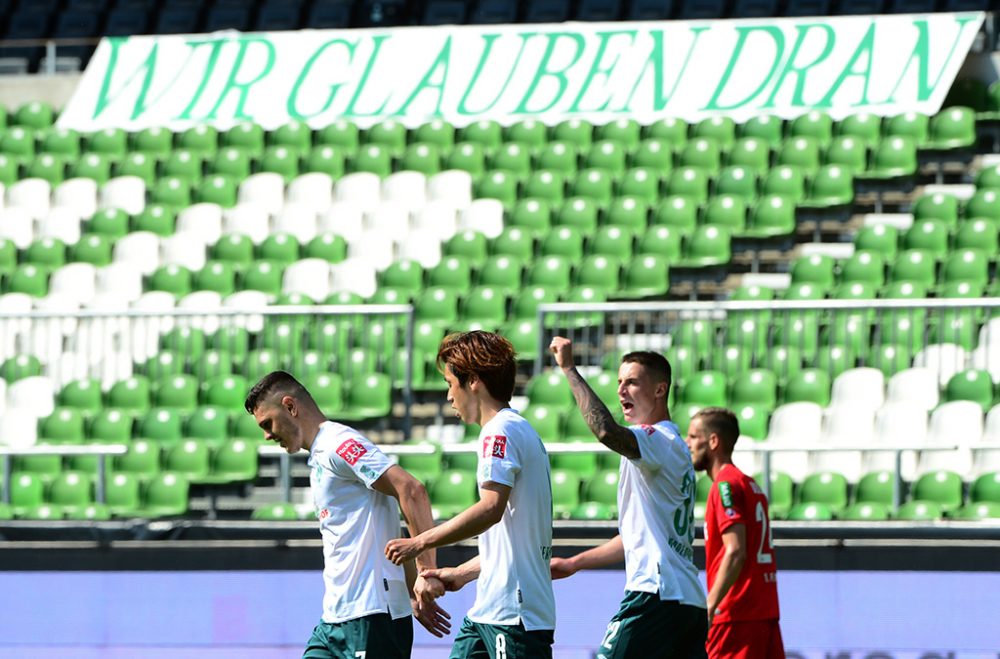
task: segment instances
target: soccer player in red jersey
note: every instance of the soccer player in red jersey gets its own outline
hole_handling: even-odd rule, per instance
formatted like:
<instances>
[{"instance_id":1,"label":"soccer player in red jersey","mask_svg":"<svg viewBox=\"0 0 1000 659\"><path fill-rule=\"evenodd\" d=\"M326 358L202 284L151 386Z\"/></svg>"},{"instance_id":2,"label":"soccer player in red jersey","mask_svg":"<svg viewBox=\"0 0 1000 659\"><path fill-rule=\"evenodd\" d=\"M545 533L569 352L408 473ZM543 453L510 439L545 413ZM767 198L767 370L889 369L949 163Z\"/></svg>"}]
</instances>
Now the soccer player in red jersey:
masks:
<instances>
[{"instance_id":1,"label":"soccer player in red jersey","mask_svg":"<svg viewBox=\"0 0 1000 659\"><path fill-rule=\"evenodd\" d=\"M707 604L709 628L706 646L709 659L784 659L785 655L780 631L775 556L771 541L771 532L766 495L754 480L740 471L732 462L732 453L739 434L738 420L731 410L720 408L703 408L691 420L686 438L696 470L705 470L714 482L708 497L705 524L706 565L708 588Z\"/></svg>"}]
</instances>

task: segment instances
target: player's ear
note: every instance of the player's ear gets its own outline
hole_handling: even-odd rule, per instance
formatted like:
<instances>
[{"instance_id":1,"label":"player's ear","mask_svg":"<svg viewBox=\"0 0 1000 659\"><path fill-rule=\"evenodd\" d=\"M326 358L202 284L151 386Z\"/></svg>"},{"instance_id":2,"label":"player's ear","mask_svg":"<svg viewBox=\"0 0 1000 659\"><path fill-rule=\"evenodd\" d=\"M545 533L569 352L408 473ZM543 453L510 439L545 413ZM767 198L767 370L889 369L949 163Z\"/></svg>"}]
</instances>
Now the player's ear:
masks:
<instances>
[{"instance_id":1,"label":"player's ear","mask_svg":"<svg viewBox=\"0 0 1000 659\"><path fill-rule=\"evenodd\" d=\"M710 433L708 438L709 444L710 449L714 451L719 449L721 445L721 439L717 433Z\"/></svg>"},{"instance_id":2,"label":"player's ear","mask_svg":"<svg viewBox=\"0 0 1000 659\"><path fill-rule=\"evenodd\" d=\"M282 407L284 407L289 414L293 416L297 416L297 403L294 397L288 395L282 396L281 403Z\"/></svg>"}]
</instances>

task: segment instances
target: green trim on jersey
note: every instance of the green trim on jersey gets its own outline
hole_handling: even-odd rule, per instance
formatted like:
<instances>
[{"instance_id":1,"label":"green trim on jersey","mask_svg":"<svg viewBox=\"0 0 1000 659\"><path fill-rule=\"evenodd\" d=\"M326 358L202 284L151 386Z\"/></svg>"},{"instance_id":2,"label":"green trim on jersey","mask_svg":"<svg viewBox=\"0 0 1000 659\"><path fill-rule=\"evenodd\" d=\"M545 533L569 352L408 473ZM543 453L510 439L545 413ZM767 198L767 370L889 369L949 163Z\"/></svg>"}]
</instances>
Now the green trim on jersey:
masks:
<instances>
[{"instance_id":1,"label":"green trim on jersey","mask_svg":"<svg viewBox=\"0 0 1000 659\"><path fill-rule=\"evenodd\" d=\"M409 659L412 650L413 636L412 616L407 616L393 620L387 613L369 615L340 623L319 622L314 629L303 655L303 659L356 659L360 657L371 659Z\"/></svg>"},{"instance_id":2,"label":"green trim on jersey","mask_svg":"<svg viewBox=\"0 0 1000 659\"><path fill-rule=\"evenodd\" d=\"M522 625L493 625L473 622L466 617L458 632L449 659L551 659L554 634L553 630L526 631Z\"/></svg>"}]
</instances>

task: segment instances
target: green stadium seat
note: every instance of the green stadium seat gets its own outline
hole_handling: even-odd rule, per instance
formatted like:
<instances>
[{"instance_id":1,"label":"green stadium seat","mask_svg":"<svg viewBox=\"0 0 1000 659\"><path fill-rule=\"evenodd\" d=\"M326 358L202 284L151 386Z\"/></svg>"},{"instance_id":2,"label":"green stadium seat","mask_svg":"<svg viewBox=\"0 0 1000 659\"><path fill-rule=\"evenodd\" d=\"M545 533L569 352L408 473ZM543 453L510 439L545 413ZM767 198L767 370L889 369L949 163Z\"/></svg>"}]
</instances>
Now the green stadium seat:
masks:
<instances>
[{"instance_id":1,"label":"green stadium seat","mask_svg":"<svg viewBox=\"0 0 1000 659\"><path fill-rule=\"evenodd\" d=\"M835 124L834 133L839 136L850 137L861 140L864 145L871 146L875 144L880 140L882 118L869 112L859 112L848 115Z\"/></svg>"},{"instance_id":2,"label":"green stadium seat","mask_svg":"<svg viewBox=\"0 0 1000 659\"><path fill-rule=\"evenodd\" d=\"M85 437L84 422L84 415L81 409L73 407L57 407L52 413L46 417L39 419L38 432L38 441L50 444L79 444L83 442Z\"/></svg>"},{"instance_id":3,"label":"green stadium seat","mask_svg":"<svg viewBox=\"0 0 1000 659\"><path fill-rule=\"evenodd\" d=\"M316 145L328 145L337 147L349 152L356 150L359 144L359 130L357 124L353 122L344 120L338 120L319 129L315 132L314 139Z\"/></svg>"},{"instance_id":4,"label":"green stadium seat","mask_svg":"<svg viewBox=\"0 0 1000 659\"><path fill-rule=\"evenodd\" d=\"M216 152L218 147L218 132L213 126L206 124L198 124L179 133L176 138L175 149L185 149L201 153L207 156Z\"/></svg>"},{"instance_id":5,"label":"green stadium seat","mask_svg":"<svg viewBox=\"0 0 1000 659\"><path fill-rule=\"evenodd\" d=\"M219 144L223 147L229 147L245 151L249 153L260 153L265 145L265 134L263 128L259 125L249 121L244 121L233 126L219 135Z\"/></svg>"},{"instance_id":6,"label":"green stadium seat","mask_svg":"<svg viewBox=\"0 0 1000 659\"><path fill-rule=\"evenodd\" d=\"M897 255L897 259L890 265L890 281L896 282L903 281L909 281L922 286L926 289L932 288L936 282L935 263L933 255L924 250L904 250Z\"/></svg>"},{"instance_id":7,"label":"green stadium seat","mask_svg":"<svg viewBox=\"0 0 1000 659\"><path fill-rule=\"evenodd\" d=\"M560 256L547 256L532 264L528 269L525 279L525 284L531 286L550 286L560 290L569 289L571 281L571 265L569 260Z\"/></svg>"},{"instance_id":8,"label":"green stadium seat","mask_svg":"<svg viewBox=\"0 0 1000 659\"><path fill-rule=\"evenodd\" d=\"M934 219L922 219L915 222L904 234L901 246L905 249L918 249L927 251L936 258L943 258L948 249L949 235L949 228L943 221Z\"/></svg>"},{"instance_id":9,"label":"green stadium seat","mask_svg":"<svg viewBox=\"0 0 1000 659\"><path fill-rule=\"evenodd\" d=\"M584 150L583 166L589 168L603 169L615 172L625 170L627 154L625 146L615 141L602 140L593 143Z\"/></svg>"},{"instance_id":10,"label":"green stadium seat","mask_svg":"<svg viewBox=\"0 0 1000 659\"><path fill-rule=\"evenodd\" d=\"M867 148L869 143L860 138L851 136L835 137L825 152L824 163L828 165L834 164L839 165L846 169L853 176L861 173L867 168L868 153Z\"/></svg>"},{"instance_id":11,"label":"green stadium seat","mask_svg":"<svg viewBox=\"0 0 1000 659\"><path fill-rule=\"evenodd\" d=\"M48 182L53 186L59 185L65 179L65 164L63 160L51 154L42 153L37 155L31 160L27 162L24 168L24 177L42 179Z\"/></svg>"},{"instance_id":12,"label":"green stadium seat","mask_svg":"<svg viewBox=\"0 0 1000 659\"><path fill-rule=\"evenodd\" d=\"M804 137L813 139L822 147L827 146L832 138L833 132L833 121L827 113L815 110L811 110L788 122L787 127L789 137Z\"/></svg>"},{"instance_id":13,"label":"green stadium seat","mask_svg":"<svg viewBox=\"0 0 1000 659\"><path fill-rule=\"evenodd\" d=\"M848 484L846 479L842 474L826 471L808 475L800 486L798 494L800 503L819 503L828 506L835 516L839 515L848 504Z\"/></svg>"},{"instance_id":14,"label":"green stadium seat","mask_svg":"<svg viewBox=\"0 0 1000 659\"><path fill-rule=\"evenodd\" d=\"M767 438L768 430L768 420L769 422L768 408L761 407L754 405L742 405L734 409L738 419L740 428L740 435L745 436L757 441L761 441Z\"/></svg>"},{"instance_id":15,"label":"green stadium seat","mask_svg":"<svg viewBox=\"0 0 1000 659\"><path fill-rule=\"evenodd\" d=\"M686 239L682 251L684 256L676 265L680 267L697 268L722 266L729 263L731 259L731 248L730 235L725 229L710 225L698 226Z\"/></svg>"},{"instance_id":16,"label":"green stadium seat","mask_svg":"<svg viewBox=\"0 0 1000 659\"><path fill-rule=\"evenodd\" d=\"M229 422L228 409L209 405L202 405L195 408L184 424L185 437L208 441L210 445L215 446L229 438L228 427Z\"/></svg>"},{"instance_id":17,"label":"green stadium seat","mask_svg":"<svg viewBox=\"0 0 1000 659\"><path fill-rule=\"evenodd\" d=\"M432 510L435 519L439 520L453 517L475 503L477 492L475 473L463 470L450 469L441 473L441 475L433 481L429 490Z\"/></svg>"},{"instance_id":18,"label":"green stadium seat","mask_svg":"<svg viewBox=\"0 0 1000 659\"><path fill-rule=\"evenodd\" d=\"M34 240L22 253L22 261L52 270L57 269L66 263L66 246L62 240L55 238L47 237Z\"/></svg>"},{"instance_id":19,"label":"green stadium seat","mask_svg":"<svg viewBox=\"0 0 1000 659\"><path fill-rule=\"evenodd\" d=\"M56 115L55 109L48 103L40 101L30 101L19 106L10 118L10 125L38 130L42 130L53 126Z\"/></svg>"},{"instance_id":20,"label":"green stadium seat","mask_svg":"<svg viewBox=\"0 0 1000 659\"><path fill-rule=\"evenodd\" d=\"M913 176L917 171L918 166L917 155L917 145L911 140L905 137L896 136L883 139L873 150L869 160L867 171L858 174L859 178L885 180Z\"/></svg>"},{"instance_id":21,"label":"green stadium seat","mask_svg":"<svg viewBox=\"0 0 1000 659\"><path fill-rule=\"evenodd\" d=\"M736 377L750 369L752 354L750 349L739 345L726 345L714 352L710 361L710 366L714 369L722 373L728 378Z\"/></svg>"},{"instance_id":22,"label":"green stadium seat","mask_svg":"<svg viewBox=\"0 0 1000 659\"><path fill-rule=\"evenodd\" d=\"M652 255L664 257L670 263L680 259L681 255L681 233L668 226L652 226L637 238L634 254L638 256Z\"/></svg>"},{"instance_id":23,"label":"green stadium seat","mask_svg":"<svg viewBox=\"0 0 1000 659\"><path fill-rule=\"evenodd\" d=\"M1000 471L990 471L979 475L971 484L969 491L969 502L974 503L985 502L1000 503Z\"/></svg>"},{"instance_id":24,"label":"green stadium seat","mask_svg":"<svg viewBox=\"0 0 1000 659\"><path fill-rule=\"evenodd\" d=\"M188 509L188 502L189 482L181 476L175 473L164 472L152 478L142 490L141 510L136 511L139 516L154 518L159 517L184 515Z\"/></svg>"},{"instance_id":25,"label":"green stadium seat","mask_svg":"<svg viewBox=\"0 0 1000 659\"><path fill-rule=\"evenodd\" d=\"M41 521L56 521L64 519L64 513L62 507L46 503L33 506L23 507L16 511L17 519Z\"/></svg>"},{"instance_id":26,"label":"green stadium seat","mask_svg":"<svg viewBox=\"0 0 1000 659\"><path fill-rule=\"evenodd\" d=\"M889 520L891 516L889 506L878 503L863 502L852 504L843 509L837 517L845 521L868 522L881 522Z\"/></svg>"},{"instance_id":27,"label":"green stadium seat","mask_svg":"<svg viewBox=\"0 0 1000 659\"><path fill-rule=\"evenodd\" d=\"M912 501L923 501L937 503L944 512L949 512L961 506L963 502L963 483L961 478L957 473L945 470L937 470L920 475L913 484L910 493Z\"/></svg>"},{"instance_id":28,"label":"green stadium seat","mask_svg":"<svg viewBox=\"0 0 1000 659\"><path fill-rule=\"evenodd\" d=\"M82 508L93 503L91 478L88 474L76 471L63 471L55 477L49 485L47 499L49 503L67 509L75 509Z\"/></svg>"},{"instance_id":29,"label":"green stadium seat","mask_svg":"<svg viewBox=\"0 0 1000 659\"><path fill-rule=\"evenodd\" d=\"M89 522L104 521L110 521L112 514L109 507L104 504L89 503L83 506L77 507L64 507L63 512L65 519L75 521L85 521Z\"/></svg>"},{"instance_id":30,"label":"green stadium seat","mask_svg":"<svg viewBox=\"0 0 1000 659\"><path fill-rule=\"evenodd\" d=\"M130 218L129 227L130 232L143 231L148 231L162 237L169 237L175 233L176 225L176 213L170 207L150 204L145 207L142 212Z\"/></svg>"},{"instance_id":31,"label":"green stadium seat","mask_svg":"<svg viewBox=\"0 0 1000 659\"><path fill-rule=\"evenodd\" d=\"M517 179L525 179L532 171L531 153L529 148L523 144L512 142L503 145L494 152L489 162L490 169L497 171L503 171Z\"/></svg>"},{"instance_id":32,"label":"green stadium seat","mask_svg":"<svg viewBox=\"0 0 1000 659\"><path fill-rule=\"evenodd\" d=\"M217 292L223 295L228 295L234 292L236 288L236 272L232 265L224 261L209 261L202 269L194 273L192 284L194 290L205 290Z\"/></svg>"},{"instance_id":33,"label":"green stadium seat","mask_svg":"<svg viewBox=\"0 0 1000 659\"><path fill-rule=\"evenodd\" d=\"M563 176L558 172L546 170L538 170L525 175L525 181L523 187L522 195L529 198L538 199L554 205L560 204L563 200L565 192L565 182Z\"/></svg>"},{"instance_id":34,"label":"green stadium seat","mask_svg":"<svg viewBox=\"0 0 1000 659\"><path fill-rule=\"evenodd\" d=\"M529 232L535 236L543 235L548 232L552 224L552 215L550 205L544 201L533 199L520 199L509 212L506 223L508 227L520 228Z\"/></svg>"},{"instance_id":35,"label":"green stadium seat","mask_svg":"<svg viewBox=\"0 0 1000 659\"><path fill-rule=\"evenodd\" d=\"M786 197L797 203L805 199L806 191L806 178L802 169L798 166L786 165L772 167L762 179L760 185L760 193L779 195Z\"/></svg>"},{"instance_id":36,"label":"green stadium seat","mask_svg":"<svg viewBox=\"0 0 1000 659\"><path fill-rule=\"evenodd\" d=\"M343 410L341 414L346 420L367 419L376 419L386 417L391 413L392 399L392 385L390 377L383 373L369 373L362 376L352 378L352 383L348 389Z\"/></svg>"},{"instance_id":37,"label":"green stadium seat","mask_svg":"<svg viewBox=\"0 0 1000 659\"><path fill-rule=\"evenodd\" d=\"M581 497L585 502L594 502L612 506L617 506L619 474L617 470L608 469L598 472L583 482Z\"/></svg>"},{"instance_id":38,"label":"green stadium seat","mask_svg":"<svg viewBox=\"0 0 1000 659\"><path fill-rule=\"evenodd\" d=\"M965 282L980 286L985 287L989 280L989 258L986 251L979 248L971 248L949 252L942 264L940 276L942 283Z\"/></svg>"},{"instance_id":39,"label":"green stadium seat","mask_svg":"<svg viewBox=\"0 0 1000 659\"><path fill-rule=\"evenodd\" d=\"M569 191L570 196L590 199L599 204L606 204L611 201L614 190L614 180L611 173L603 169L594 168L580 169L570 184Z\"/></svg>"},{"instance_id":40,"label":"green stadium seat","mask_svg":"<svg viewBox=\"0 0 1000 659\"><path fill-rule=\"evenodd\" d=\"M871 503L889 506L893 504L893 490L894 476L892 472L885 470L865 473L859 480L855 492L855 502L860 503Z\"/></svg>"},{"instance_id":41,"label":"green stadium seat","mask_svg":"<svg viewBox=\"0 0 1000 659\"><path fill-rule=\"evenodd\" d=\"M171 130L157 126L144 129L137 132L132 135L131 144L131 151L146 154L153 157L155 159L164 157L171 152L174 134Z\"/></svg>"},{"instance_id":42,"label":"green stadium seat","mask_svg":"<svg viewBox=\"0 0 1000 659\"><path fill-rule=\"evenodd\" d=\"M758 175L762 173L741 165L735 165L722 168L716 178L714 194L734 195L743 198L746 203L751 204L757 197Z\"/></svg>"},{"instance_id":43,"label":"green stadium seat","mask_svg":"<svg viewBox=\"0 0 1000 659\"><path fill-rule=\"evenodd\" d=\"M550 474L552 490L553 506L553 516L558 519L568 519L580 502L581 476L576 472L566 469L553 469Z\"/></svg>"},{"instance_id":44,"label":"green stadium seat","mask_svg":"<svg viewBox=\"0 0 1000 659\"><path fill-rule=\"evenodd\" d=\"M455 145L444 157L444 168L466 171L476 178L480 177L486 170L486 159L483 145L473 142L463 142Z\"/></svg>"},{"instance_id":45,"label":"green stadium seat","mask_svg":"<svg viewBox=\"0 0 1000 659\"><path fill-rule=\"evenodd\" d=\"M919 113L908 112L889 117L883 122L883 138L899 136L911 139L918 147L924 145L928 137L929 116Z\"/></svg>"},{"instance_id":46,"label":"green stadium seat","mask_svg":"<svg viewBox=\"0 0 1000 659\"><path fill-rule=\"evenodd\" d=\"M114 164L113 171L115 177L126 176L135 176L142 179L147 188L151 187L154 183L157 175L156 172L157 161L155 157L144 153L129 153L120 161Z\"/></svg>"},{"instance_id":47,"label":"green stadium seat","mask_svg":"<svg viewBox=\"0 0 1000 659\"><path fill-rule=\"evenodd\" d=\"M703 407L717 406L724 407L727 403L727 377L720 371L706 370L697 373L691 378L680 392L679 401L684 405L697 405Z\"/></svg>"},{"instance_id":48,"label":"green stadium seat","mask_svg":"<svg viewBox=\"0 0 1000 659\"><path fill-rule=\"evenodd\" d=\"M832 521L834 518L834 512L832 508L826 504L818 502L796 503L788 510L787 517L788 521L806 521L810 522L819 521Z\"/></svg>"},{"instance_id":49,"label":"green stadium seat","mask_svg":"<svg viewBox=\"0 0 1000 659\"><path fill-rule=\"evenodd\" d=\"M327 145L317 145L303 157L302 164L300 169L302 173L321 173L326 174L337 180L345 174L345 157L338 147Z\"/></svg>"},{"instance_id":50,"label":"green stadium seat","mask_svg":"<svg viewBox=\"0 0 1000 659\"><path fill-rule=\"evenodd\" d=\"M189 182L176 176L160 177L149 191L149 202L166 206L174 210L180 210L192 204L191 186Z\"/></svg>"},{"instance_id":51,"label":"green stadium seat","mask_svg":"<svg viewBox=\"0 0 1000 659\"><path fill-rule=\"evenodd\" d=\"M774 373L767 369L759 368L745 371L733 378L730 388L729 400L734 407L750 405L771 409L777 406L777 379Z\"/></svg>"},{"instance_id":52,"label":"green stadium seat","mask_svg":"<svg viewBox=\"0 0 1000 659\"><path fill-rule=\"evenodd\" d=\"M286 183L299 175L299 151L291 147L281 145L267 147L260 156L259 171L276 173L282 176Z\"/></svg>"},{"instance_id":53,"label":"green stadium seat","mask_svg":"<svg viewBox=\"0 0 1000 659\"><path fill-rule=\"evenodd\" d=\"M128 443L132 437L133 413L113 408L111 409L103 409L95 412L88 425L87 432L88 441L93 442L116 443Z\"/></svg>"},{"instance_id":54,"label":"green stadium seat","mask_svg":"<svg viewBox=\"0 0 1000 659\"><path fill-rule=\"evenodd\" d=\"M40 475L31 473L19 473L12 476L10 484L10 503L16 516L32 507L42 505L44 498L44 481Z\"/></svg>"},{"instance_id":55,"label":"green stadium seat","mask_svg":"<svg viewBox=\"0 0 1000 659\"><path fill-rule=\"evenodd\" d=\"M27 130L22 127L18 126L7 129L0 137L0 151L16 162L21 163L25 163L34 157L35 153L34 137L31 131Z\"/></svg>"},{"instance_id":56,"label":"green stadium seat","mask_svg":"<svg viewBox=\"0 0 1000 659\"><path fill-rule=\"evenodd\" d=\"M936 521L941 519L944 515L944 511L939 503L932 501L922 501L914 500L903 503L897 510L895 514L896 519L904 521Z\"/></svg>"},{"instance_id":57,"label":"green stadium seat","mask_svg":"<svg viewBox=\"0 0 1000 659\"><path fill-rule=\"evenodd\" d=\"M860 228L854 239L855 249L874 252L880 254L884 260L890 261L896 256L899 240L899 234L896 227L886 224L876 224Z\"/></svg>"},{"instance_id":58,"label":"green stadium seat","mask_svg":"<svg viewBox=\"0 0 1000 659\"><path fill-rule=\"evenodd\" d=\"M654 171L661 175L668 173L673 168L673 151L669 142L663 139L649 138L641 141L632 153L629 164L633 167L645 168Z\"/></svg>"},{"instance_id":59,"label":"green stadium seat","mask_svg":"<svg viewBox=\"0 0 1000 659\"><path fill-rule=\"evenodd\" d=\"M460 306L460 314L465 322L475 322L495 330L506 320L507 314L506 310L507 302L506 291L490 286L477 286L468 292L462 299Z\"/></svg>"},{"instance_id":60,"label":"green stadium seat","mask_svg":"<svg viewBox=\"0 0 1000 659\"><path fill-rule=\"evenodd\" d=\"M558 140L567 141L577 145L582 148L588 147L592 143L594 131L594 126L585 120L575 119L570 119L560 122L551 128L550 133L551 139Z\"/></svg>"},{"instance_id":61,"label":"green stadium seat","mask_svg":"<svg viewBox=\"0 0 1000 659\"><path fill-rule=\"evenodd\" d=\"M112 260L112 245L107 236L90 234L81 237L80 241L70 247L69 252L69 261L89 263L97 267L102 267L110 264Z\"/></svg>"},{"instance_id":62,"label":"green stadium seat","mask_svg":"<svg viewBox=\"0 0 1000 659\"><path fill-rule=\"evenodd\" d=\"M123 210L115 208L111 208L98 211L93 215L87 223L86 228L87 233L102 235L112 240L120 239L128 233L129 227L129 217Z\"/></svg>"},{"instance_id":63,"label":"green stadium seat","mask_svg":"<svg viewBox=\"0 0 1000 659\"><path fill-rule=\"evenodd\" d=\"M973 147L976 142L975 113L972 108L957 106L953 106L944 109L930 119L928 130L928 138L923 148L944 150L963 149Z\"/></svg>"},{"instance_id":64,"label":"green stadium seat","mask_svg":"<svg viewBox=\"0 0 1000 659\"><path fill-rule=\"evenodd\" d=\"M959 225L954 235L954 248L959 250L968 249L980 249L987 253L992 254L1000 252L1000 236L998 236L998 224L990 220L982 219L971 219L963 222Z\"/></svg>"},{"instance_id":65,"label":"green stadium seat","mask_svg":"<svg viewBox=\"0 0 1000 659\"><path fill-rule=\"evenodd\" d=\"M622 197L634 198L648 206L657 203L660 197L660 175L654 170L649 168L635 167L625 171L618 180L617 189L617 194Z\"/></svg>"},{"instance_id":66,"label":"green stadium seat","mask_svg":"<svg viewBox=\"0 0 1000 659\"><path fill-rule=\"evenodd\" d=\"M986 370L968 369L957 373L950 378L945 386L943 401L968 400L978 403L986 413L991 409L994 401L993 384L990 374Z\"/></svg>"},{"instance_id":67,"label":"green stadium seat","mask_svg":"<svg viewBox=\"0 0 1000 659\"><path fill-rule=\"evenodd\" d=\"M710 172L714 172L721 168L722 160L722 151L719 144L715 139L703 137L693 137L679 151L677 155L678 166L699 168Z\"/></svg>"},{"instance_id":68,"label":"green stadium seat","mask_svg":"<svg viewBox=\"0 0 1000 659\"><path fill-rule=\"evenodd\" d=\"M15 183L19 178L19 162L17 158L9 156L7 154L0 152L0 183L9 186ZM108 175L106 171L104 178L99 180L99 184L106 182ZM71 166L70 178L77 176L82 176L82 174L74 174ZM82 163L85 159L76 161L77 164ZM2 139L0 139L0 145L2 145ZM99 158L97 155L93 158Z\"/></svg>"},{"instance_id":69,"label":"green stadium seat","mask_svg":"<svg viewBox=\"0 0 1000 659\"><path fill-rule=\"evenodd\" d=\"M749 215L748 227L741 233L750 237L759 238L770 238L787 235L794 233L796 224L795 213L795 202L790 198L778 195L761 195L754 204Z\"/></svg>"},{"instance_id":70,"label":"green stadium seat","mask_svg":"<svg viewBox=\"0 0 1000 659\"><path fill-rule=\"evenodd\" d=\"M195 185L193 199L197 203L213 203L226 208L230 208L236 205L238 189L237 182L238 178L220 174L214 174L207 177Z\"/></svg>"},{"instance_id":71,"label":"green stadium seat","mask_svg":"<svg viewBox=\"0 0 1000 659\"><path fill-rule=\"evenodd\" d=\"M128 150L128 135L122 128L106 128L91 134L85 138L87 152L103 154L115 160L123 159Z\"/></svg>"},{"instance_id":72,"label":"green stadium seat","mask_svg":"<svg viewBox=\"0 0 1000 659\"><path fill-rule=\"evenodd\" d=\"M382 178L388 177L392 172L392 161L393 149L387 145L370 143L361 147L350 160L350 172L367 172L372 173Z\"/></svg>"},{"instance_id":73,"label":"green stadium seat","mask_svg":"<svg viewBox=\"0 0 1000 659\"><path fill-rule=\"evenodd\" d=\"M715 195L709 199L702 209L700 223L723 227L733 233L742 233L746 227L747 217L747 210L745 202L741 197L726 195Z\"/></svg>"},{"instance_id":74,"label":"green stadium seat","mask_svg":"<svg viewBox=\"0 0 1000 659\"><path fill-rule=\"evenodd\" d=\"M597 200L580 197L565 200L552 222L557 227L571 227L585 233L596 231L600 209ZM543 237L543 246L545 242Z\"/></svg>"},{"instance_id":75,"label":"green stadium seat","mask_svg":"<svg viewBox=\"0 0 1000 659\"><path fill-rule=\"evenodd\" d=\"M852 204L854 196L853 174L849 168L838 164L828 164L822 166L812 178L807 199L803 202L806 207L815 208L830 208Z\"/></svg>"},{"instance_id":76,"label":"green stadium seat","mask_svg":"<svg viewBox=\"0 0 1000 659\"><path fill-rule=\"evenodd\" d=\"M993 502L980 502L976 503L969 503L949 513L949 518L957 520L968 520L972 521L985 520L995 520L1000 519L1000 504Z\"/></svg>"},{"instance_id":77,"label":"green stadium seat","mask_svg":"<svg viewBox=\"0 0 1000 659\"><path fill-rule=\"evenodd\" d=\"M698 204L704 203L708 200L709 184L709 175L705 170L694 167L678 167L666 177L665 194L669 196L676 195L687 197L692 201Z\"/></svg>"},{"instance_id":78,"label":"green stadium seat","mask_svg":"<svg viewBox=\"0 0 1000 659\"><path fill-rule=\"evenodd\" d=\"M276 521L297 521L299 517L294 505L286 502L280 502L278 503L268 504L262 505L254 509L251 514L251 519L257 521L275 522Z\"/></svg>"},{"instance_id":79,"label":"green stadium seat","mask_svg":"<svg viewBox=\"0 0 1000 659\"><path fill-rule=\"evenodd\" d=\"M506 142L511 142L523 144L531 148L540 147L545 144L548 139L547 135L548 129L544 123L531 119L527 119L510 125L504 130Z\"/></svg>"},{"instance_id":80,"label":"green stadium seat","mask_svg":"<svg viewBox=\"0 0 1000 659\"><path fill-rule=\"evenodd\" d=\"M743 123L738 126L740 137L747 138L757 138L762 140L769 144L775 144L781 141L784 131L784 123L782 119L773 115L759 114L753 116Z\"/></svg>"},{"instance_id":81,"label":"green stadium seat","mask_svg":"<svg viewBox=\"0 0 1000 659\"><path fill-rule=\"evenodd\" d=\"M799 402L803 401L816 403L823 407L830 405L831 391L830 375L818 369L804 369L789 377L785 386L784 399L785 403Z\"/></svg>"},{"instance_id":82,"label":"green stadium seat","mask_svg":"<svg viewBox=\"0 0 1000 659\"><path fill-rule=\"evenodd\" d=\"M174 444L165 450L163 461L164 469L189 481L200 481L207 477L209 468L209 449L205 443L191 439Z\"/></svg>"},{"instance_id":83,"label":"green stadium seat","mask_svg":"<svg viewBox=\"0 0 1000 659\"><path fill-rule=\"evenodd\" d=\"M752 137L744 137L734 143L728 154L727 163L730 167L739 166L756 175L764 173L770 166L770 143L763 139Z\"/></svg>"},{"instance_id":84,"label":"green stadium seat","mask_svg":"<svg viewBox=\"0 0 1000 659\"><path fill-rule=\"evenodd\" d=\"M503 128L495 121L488 119L482 119L458 129L458 139L464 142L470 142L481 145L487 149L493 149L499 146L503 143Z\"/></svg>"},{"instance_id":85,"label":"green stadium seat","mask_svg":"<svg viewBox=\"0 0 1000 659\"><path fill-rule=\"evenodd\" d=\"M49 483L56 476L62 471L62 463L61 456L57 455L21 455L14 457L12 464L14 471L18 473L29 473L40 477L45 483Z\"/></svg>"},{"instance_id":86,"label":"green stadium seat","mask_svg":"<svg viewBox=\"0 0 1000 659\"><path fill-rule=\"evenodd\" d=\"M787 137L781 144L776 153L775 165L785 165L797 167L807 172L815 172L819 167L821 162L820 151L820 143L813 138L807 137Z\"/></svg>"},{"instance_id":87,"label":"green stadium seat","mask_svg":"<svg viewBox=\"0 0 1000 659\"><path fill-rule=\"evenodd\" d=\"M845 283L858 283L867 284L873 287L881 287L885 282L885 262L881 253L871 251L859 250L841 263L840 282Z\"/></svg>"}]
</instances>

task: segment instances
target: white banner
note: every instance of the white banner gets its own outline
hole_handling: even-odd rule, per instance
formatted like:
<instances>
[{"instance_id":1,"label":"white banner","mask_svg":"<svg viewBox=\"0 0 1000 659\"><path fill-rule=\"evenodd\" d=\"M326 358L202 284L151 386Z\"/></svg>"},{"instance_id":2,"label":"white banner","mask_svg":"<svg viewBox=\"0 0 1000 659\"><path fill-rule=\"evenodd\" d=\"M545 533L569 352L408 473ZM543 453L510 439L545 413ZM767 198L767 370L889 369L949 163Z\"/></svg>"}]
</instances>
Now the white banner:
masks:
<instances>
[{"instance_id":1,"label":"white banner","mask_svg":"<svg viewBox=\"0 0 1000 659\"><path fill-rule=\"evenodd\" d=\"M750 20L445 27L380 30L309 31L245 34L235 33L107 38L100 43L75 93L58 120L61 127L92 131L107 127L142 128L161 125L178 131L201 122L224 128L248 119L270 129L297 118L318 127L342 118L364 126L392 118L412 127L438 117L460 126L488 118L507 124L531 117L553 122L577 116L599 124L626 116L646 124L667 116L693 121L724 113L740 122L760 113L790 118L815 107L837 118L863 110L885 115L906 111L937 112L983 21L983 13L932 14Z\"/></svg>"}]
</instances>

